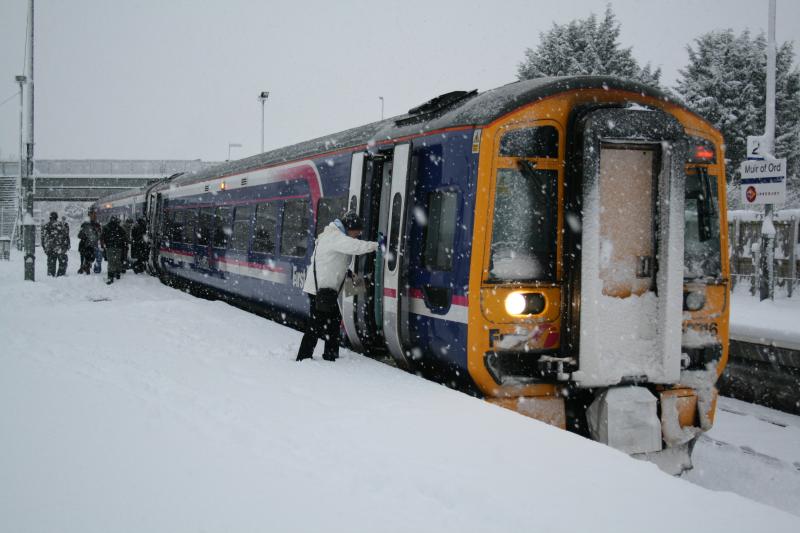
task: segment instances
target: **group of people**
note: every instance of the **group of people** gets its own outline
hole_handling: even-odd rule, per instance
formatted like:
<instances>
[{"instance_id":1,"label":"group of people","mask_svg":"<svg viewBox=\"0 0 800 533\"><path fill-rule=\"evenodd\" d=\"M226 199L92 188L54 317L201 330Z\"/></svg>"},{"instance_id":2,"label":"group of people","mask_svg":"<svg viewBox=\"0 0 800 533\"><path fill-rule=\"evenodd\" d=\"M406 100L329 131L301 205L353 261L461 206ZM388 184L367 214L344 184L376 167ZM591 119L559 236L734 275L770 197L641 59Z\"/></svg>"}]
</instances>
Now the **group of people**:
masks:
<instances>
[{"instance_id":1,"label":"group of people","mask_svg":"<svg viewBox=\"0 0 800 533\"><path fill-rule=\"evenodd\" d=\"M331 362L338 358L341 316L336 300L348 273L348 266L352 256L376 252L380 243L359 240L364 226L359 217L352 211L328 224L318 238L308 268L303 290L308 296L310 308L309 320L297 354L297 361L311 358L317 342L322 339L325 344L323 358ZM134 226L126 229L120 223L118 217L112 217L105 226L101 226L94 211L90 209L89 220L83 223L78 235L81 265L77 273L90 274L94 263L94 272L99 273L103 255L108 262L108 285L118 280L126 268L129 242L133 262L131 267L136 274L144 271L147 257L146 232L146 222L140 218ZM48 223L42 227L42 245L48 257L48 274L54 276L65 275L67 260L66 252L70 249L69 227L65 220L59 221L57 213L52 212Z\"/></svg>"},{"instance_id":2,"label":"group of people","mask_svg":"<svg viewBox=\"0 0 800 533\"><path fill-rule=\"evenodd\" d=\"M105 226L100 226L95 210L89 210L89 220L82 223L78 236L79 242L78 250L80 255L81 263L77 273L81 274L100 273L103 258L107 259L107 285L120 278L121 274L129 267L136 273L144 272L148 253L146 241L146 222L140 217L135 224L123 226L117 217L113 216ZM51 212L50 221L42 227L42 246L47 256L48 276L61 276L66 274L67 264L67 252L70 248L69 226L63 218L59 222L57 212ZM128 260L128 250L132 261Z\"/></svg>"}]
</instances>

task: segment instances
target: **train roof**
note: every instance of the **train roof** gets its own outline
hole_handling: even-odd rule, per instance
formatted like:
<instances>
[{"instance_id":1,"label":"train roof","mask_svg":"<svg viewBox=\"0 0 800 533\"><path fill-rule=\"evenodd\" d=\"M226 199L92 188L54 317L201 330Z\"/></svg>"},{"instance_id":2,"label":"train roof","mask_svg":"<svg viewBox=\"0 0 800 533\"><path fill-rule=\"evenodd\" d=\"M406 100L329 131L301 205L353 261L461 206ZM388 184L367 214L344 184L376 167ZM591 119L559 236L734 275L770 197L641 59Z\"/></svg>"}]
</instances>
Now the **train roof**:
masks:
<instances>
[{"instance_id":1,"label":"train roof","mask_svg":"<svg viewBox=\"0 0 800 533\"><path fill-rule=\"evenodd\" d=\"M139 188L126 190L108 195L99 199L95 202L96 204L113 203L114 202L143 194L146 188L147 187L141 187Z\"/></svg>"},{"instance_id":2,"label":"train roof","mask_svg":"<svg viewBox=\"0 0 800 533\"><path fill-rule=\"evenodd\" d=\"M186 173L158 187L176 186L243 172L254 169L377 142L444 129L466 126L482 126L488 124L525 104L568 90L600 88L623 90L671 101L668 95L656 89L638 82L607 76L573 76L540 78L515 82L479 94L477 91L456 91L442 95L412 109L406 114L361 126L249 157L244 159L224 163L201 171Z\"/></svg>"}]
</instances>

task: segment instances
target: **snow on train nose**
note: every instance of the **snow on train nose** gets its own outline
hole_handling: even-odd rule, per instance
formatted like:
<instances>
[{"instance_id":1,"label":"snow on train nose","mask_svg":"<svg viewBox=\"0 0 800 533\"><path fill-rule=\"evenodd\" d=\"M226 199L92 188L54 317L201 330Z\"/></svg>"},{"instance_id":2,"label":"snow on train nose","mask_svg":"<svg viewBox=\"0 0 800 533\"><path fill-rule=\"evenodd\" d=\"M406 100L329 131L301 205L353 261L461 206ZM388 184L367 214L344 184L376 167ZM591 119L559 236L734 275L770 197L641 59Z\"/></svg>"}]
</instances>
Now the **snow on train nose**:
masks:
<instances>
[{"instance_id":1,"label":"snow on train nose","mask_svg":"<svg viewBox=\"0 0 800 533\"><path fill-rule=\"evenodd\" d=\"M587 423L594 439L629 454L636 454L660 451L662 439L660 421L657 414L657 399L647 388L636 386L622 386L604 390L597 395L587 411Z\"/></svg>"},{"instance_id":2,"label":"snow on train nose","mask_svg":"<svg viewBox=\"0 0 800 533\"><path fill-rule=\"evenodd\" d=\"M683 190L687 142L684 130L674 118L666 113L623 109L602 109L588 114L584 124L583 154L594 154L585 158L583 170L583 210L581 251L579 368L571 377L583 387L599 387L638 383L676 383L680 376L683 242Z\"/></svg>"}]
</instances>

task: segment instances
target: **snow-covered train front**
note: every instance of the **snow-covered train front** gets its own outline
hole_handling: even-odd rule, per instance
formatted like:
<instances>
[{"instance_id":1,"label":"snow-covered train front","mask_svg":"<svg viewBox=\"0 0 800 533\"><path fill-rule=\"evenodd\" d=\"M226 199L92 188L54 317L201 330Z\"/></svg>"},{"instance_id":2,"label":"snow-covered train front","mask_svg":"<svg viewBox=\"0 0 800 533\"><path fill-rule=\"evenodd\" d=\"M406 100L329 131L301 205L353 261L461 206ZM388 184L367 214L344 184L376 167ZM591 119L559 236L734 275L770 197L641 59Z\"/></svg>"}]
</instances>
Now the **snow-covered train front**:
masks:
<instances>
[{"instance_id":1,"label":"snow-covered train front","mask_svg":"<svg viewBox=\"0 0 800 533\"><path fill-rule=\"evenodd\" d=\"M355 261L352 268L366 280L367 292L341 297L344 337L354 350L391 354L400 366L483 396L493 403L590 436L630 453L687 461L693 439L712 423L716 393L713 385L727 358L728 282L722 137L706 122L656 90L631 82L602 76L526 80L483 93L459 91L440 96L398 117L165 181L138 193L151 227L152 267L167 279L189 283L290 317L306 317L308 304L301 290L316 233L344 209L356 209L365 220L365 239L387 238L385 253ZM120 208L113 201L99 201L100 211Z\"/></svg>"}]
</instances>

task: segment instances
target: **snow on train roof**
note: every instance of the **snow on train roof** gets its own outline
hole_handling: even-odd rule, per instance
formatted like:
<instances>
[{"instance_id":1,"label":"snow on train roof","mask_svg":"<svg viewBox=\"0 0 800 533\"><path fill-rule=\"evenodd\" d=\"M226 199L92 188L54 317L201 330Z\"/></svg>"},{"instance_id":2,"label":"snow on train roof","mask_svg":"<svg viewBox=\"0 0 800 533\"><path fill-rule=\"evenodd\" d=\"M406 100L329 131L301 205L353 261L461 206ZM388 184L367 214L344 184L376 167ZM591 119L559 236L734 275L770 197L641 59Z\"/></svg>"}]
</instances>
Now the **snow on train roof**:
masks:
<instances>
[{"instance_id":1,"label":"snow on train roof","mask_svg":"<svg viewBox=\"0 0 800 533\"><path fill-rule=\"evenodd\" d=\"M659 90L634 81L604 76L574 76L570 77L553 77L519 81L481 93L464 93L464 98L449 106L430 112L411 113L394 117L238 160L221 164L202 171L186 173L170 181L170 187L243 172L256 168L295 160L314 155L396 138L460 126L481 126L489 123L525 104L568 90L597 88L623 90L666 100L670 97Z\"/></svg>"}]
</instances>

